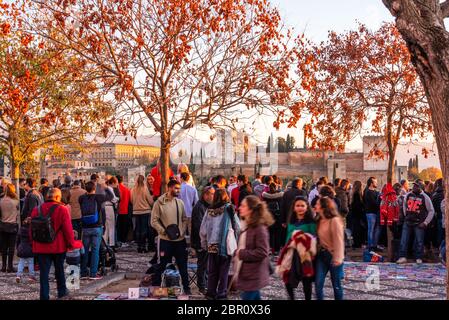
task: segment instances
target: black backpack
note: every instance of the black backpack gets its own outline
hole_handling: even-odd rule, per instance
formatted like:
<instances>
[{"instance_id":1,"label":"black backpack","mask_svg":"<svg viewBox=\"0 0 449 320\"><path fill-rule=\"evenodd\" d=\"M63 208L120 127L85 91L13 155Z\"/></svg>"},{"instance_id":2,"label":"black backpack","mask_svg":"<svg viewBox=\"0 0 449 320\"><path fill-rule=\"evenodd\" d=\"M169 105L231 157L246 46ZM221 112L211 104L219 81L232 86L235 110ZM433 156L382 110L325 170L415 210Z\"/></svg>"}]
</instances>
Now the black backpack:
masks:
<instances>
[{"instance_id":1,"label":"black backpack","mask_svg":"<svg viewBox=\"0 0 449 320\"><path fill-rule=\"evenodd\" d=\"M96 225L100 222L100 210L98 210L98 205L95 197L92 197L86 196L83 200L80 207L81 207L81 216L82 226L85 227Z\"/></svg>"},{"instance_id":2,"label":"black backpack","mask_svg":"<svg viewBox=\"0 0 449 320\"><path fill-rule=\"evenodd\" d=\"M54 229L51 218L53 213L59 205L56 204L49 208L49 212L45 217L42 213L41 205L37 207L39 215L31 219L32 240L37 242L46 243L51 243L55 240L57 232Z\"/></svg>"},{"instance_id":3,"label":"black backpack","mask_svg":"<svg viewBox=\"0 0 449 320\"><path fill-rule=\"evenodd\" d=\"M267 201L267 205L268 209L272 214L275 217L279 217L280 215L280 209L279 202L276 200L270 200L272 201Z\"/></svg>"}]
</instances>

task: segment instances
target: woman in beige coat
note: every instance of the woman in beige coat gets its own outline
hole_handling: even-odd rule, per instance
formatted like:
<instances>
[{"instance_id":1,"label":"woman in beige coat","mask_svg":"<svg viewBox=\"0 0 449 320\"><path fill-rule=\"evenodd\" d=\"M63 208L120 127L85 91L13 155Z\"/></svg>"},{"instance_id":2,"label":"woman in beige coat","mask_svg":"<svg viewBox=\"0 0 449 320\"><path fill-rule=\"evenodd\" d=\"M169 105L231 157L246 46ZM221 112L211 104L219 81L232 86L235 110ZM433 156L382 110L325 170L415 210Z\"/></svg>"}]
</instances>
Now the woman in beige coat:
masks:
<instances>
[{"instance_id":1,"label":"woman in beige coat","mask_svg":"<svg viewBox=\"0 0 449 320\"><path fill-rule=\"evenodd\" d=\"M145 182L145 178L143 175L139 175L136 183L134 187L131 191L131 202L133 206L133 219L135 239L138 245L138 253L145 253L149 252L148 247L152 245L150 243L146 244L148 238L149 241L149 219L154 201L153 197L150 192L146 186Z\"/></svg>"}]
</instances>

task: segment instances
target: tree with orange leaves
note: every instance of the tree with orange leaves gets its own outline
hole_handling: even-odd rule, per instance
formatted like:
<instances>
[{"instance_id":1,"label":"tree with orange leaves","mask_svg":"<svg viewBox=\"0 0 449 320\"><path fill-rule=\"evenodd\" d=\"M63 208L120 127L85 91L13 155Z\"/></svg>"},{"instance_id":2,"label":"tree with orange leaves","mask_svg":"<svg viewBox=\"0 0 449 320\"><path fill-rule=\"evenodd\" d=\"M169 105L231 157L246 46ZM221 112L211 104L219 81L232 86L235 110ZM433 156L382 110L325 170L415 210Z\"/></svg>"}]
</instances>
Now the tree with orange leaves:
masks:
<instances>
[{"instance_id":1,"label":"tree with orange leaves","mask_svg":"<svg viewBox=\"0 0 449 320\"><path fill-rule=\"evenodd\" d=\"M399 140L418 136L422 138L432 132L430 113L423 89L411 61L407 47L396 28L391 24L385 24L378 30L373 32L361 24L357 30L339 34L330 31L328 41L312 47L315 60L309 77L317 84L311 94L307 108L311 115L311 121L305 127L306 136L312 140L312 147L343 151L346 143L352 139L368 126L369 131L384 136L385 146L372 146L369 157L380 158L388 158L388 168L387 181L391 183L394 178L394 165L397 147Z\"/></svg>"},{"instance_id":2,"label":"tree with orange leaves","mask_svg":"<svg viewBox=\"0 0 449 320\"><path fill-rule=\"evenodd\" d=\"M97 130L110 119L112 109L96 91L95 82L86 82L80 78L81 72L85 67L80 60L59 50L42 39L24 32L23 27L23 8L12 4L0 4L0 142L3 153L9 156L12 176L13 180L18 180L20 167L33 158L34 154L39 150L53 147L66 143L73 143L82 141L85 133Z\"/></svg>"},{"instance_id":3,"label":"tree with orange leaves","mask_svg":"<svg viewBox=\"0 0 449 320\"><path fill-rule=\"evenodd\" d=\"M302 40L296 38L297 46L289 45L295 40L283 26L278 11L270 6L267 0L171 0L149 1L121 0L101 1L91 0L69 1L53 0L47 1L35 0L37 15L41 20L34 29L44 34L60 48L68 49L95 67L106 93L113 93L116 102L120 104L118 111L125 112L127 125L120 125L133 132L142 125L150 127L160 135L162 183L164 190L168 179L169 150L178 133L198 125L214 128L226 126L233 127L244 117L250 117L256 114L276 115L275 128L282 123L288 106L294 102L296 83L293 70L301 54Z\"/></svg>"},{"instance_id":4,"label":"tree with orange leaves","mask_svg":"<svg viewBox=\"0 0 449 320\"><path fill-rule=\"evenodd\" d=\"M449 199L449 114L448 110L449 100L449 53L447 49L449 45L449 31L444 19L449 18L449 0L431 0L382 0L383 4L388 8L395 19L395 23L406 43L412 57L412 61L419 75L426 92L432 114L432 122L445 186L445 198ZM447 277L446 281L447 289L447 299L449 299L449 264L447 264ZM446 232L445 244L449 243L449 232ZM446 219L445 229L449 231L449 219ZM446 207L445 217L449 217L449 206ZM449 246L446 245L446 256L449 256Z\"/></svg>"}]
</instances>

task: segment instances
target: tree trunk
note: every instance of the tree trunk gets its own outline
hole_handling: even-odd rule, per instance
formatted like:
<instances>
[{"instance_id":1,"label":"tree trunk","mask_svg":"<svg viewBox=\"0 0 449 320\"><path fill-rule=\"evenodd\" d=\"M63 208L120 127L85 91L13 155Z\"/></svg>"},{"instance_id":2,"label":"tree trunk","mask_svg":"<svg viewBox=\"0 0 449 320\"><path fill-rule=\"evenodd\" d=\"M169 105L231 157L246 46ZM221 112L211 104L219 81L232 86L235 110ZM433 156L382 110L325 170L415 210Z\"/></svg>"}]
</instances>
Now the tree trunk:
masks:
<instances>
[{"instance_id":1,"label":"tree trunk","mask_svg":"<svg viewBox=\"0 0 449 320\"><path fill-rule=\"evenodd\" d=\"M393 184L394 176L395 175L394 168L395 158L397 146L397 142L393 139L392 128L393 122L392 117L393 115L390 111L387 121L386 136L388 151L388 158L387 179L387 183ZM403 124L398 124L401 125Z\"/></svg>"},{"instance_id":2,"label":"tree trunk","mask_svg":"<svg viewBox=\"0 0 449 320\"><path fill-rule=\"evenodd\" d=\"M395 156L395 152L389 154L388 164L387 175L387 183L393 184L393 182L395 178L395 168L394 164Z\"/></svg>"},{"instance_id":3,"label":"tree trunk","mask_svg":"<svg viewBox=\"0 0 449 320\"><path fill-rule=\"evenodd\" d=\"M449 49L449 35L444 26L444 17L438 1L387 0L382 1L396 19L396 25L407 44L412 57L412 61L416 68L426 92L427 99L431 110L433 127L446 188L446 199L449 199ZM446 206L446 230L449 230L449 206ZM449 298L449 272L447 273L447 298ZM446 243L449 243L449 232L446 231ZM447 246L447 255L449 255L449 250ZM447 264L448 272L449 264Z\"/></svg>"},{"instance_id":4,"label":"tree trunk","mask_svg":"<svg viewBox=\"0 0 449 320\"><path fill-rule=\"evenodd\" d=\"M12 140L9 145L10 157L11 178L12 185L13 184L16 188L16 192L19 196L19 185L20 171L20 167L16 157L15 146L17 146L16 141Z\"/></svg>"},{"instance_id":5,"label":"tree trunk","mask_svg":"<svg viewBox=\"0 0 449 320\"><path fill-rule=\"evenodd\" d=\"M169 173L170 151L170 143L171 145L170 133L166 132L162 132L160 136L161 138L161 151L160 162L161 184L161 194L165 193L167 190L167 184L169 180Z\"/></svg>"}]
</instances>

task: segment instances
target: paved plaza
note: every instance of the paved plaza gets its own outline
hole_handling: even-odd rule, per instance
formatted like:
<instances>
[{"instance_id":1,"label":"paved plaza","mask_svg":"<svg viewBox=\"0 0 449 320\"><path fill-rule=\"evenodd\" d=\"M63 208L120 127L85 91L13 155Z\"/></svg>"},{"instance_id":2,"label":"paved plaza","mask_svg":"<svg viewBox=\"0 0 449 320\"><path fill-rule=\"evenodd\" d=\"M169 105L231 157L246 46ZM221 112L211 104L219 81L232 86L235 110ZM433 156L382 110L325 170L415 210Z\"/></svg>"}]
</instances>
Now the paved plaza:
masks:
<instances>
[{"instance_id":1,"label":"paved plaza","mask_svg":"<svg viewBox=\"0 0 449 320\"><path fill-rule=\"evenodd\" d=\"M344 288L345 299L350 300L442 300L446 299L446 291L445 282L446 272L444 266L439 263L417 265L413 264L399 265L390 263L374 264L346 261L343 284ZM73 292L70 299L83 300L92 300L96 298L102 293L107 293L108 288L118 280L126 276L132 275L128 283L137 285L140 279L149 266L150 254L138 254L133 246L120 249L116 254L120 271L116 273L109 272L102 280L81 280L81 289ZM28 300L39 299L39 283L29 283L25 277L23 282L18 284L15 280L15 274L0 273L0 299L7 300ZM280 279L277 275L273 275L269 286L262 290L263 298L271 300L287 300L287 294ZM329 277L326 281L325 296L332 299L333 293ZM192 295L190 299L199 300L203 298L196 287L192 287ZM51 280L51 298L55 299L56 287L56 282ZM300 283L296 295L297 299L303 299L302 287ZM229 299L238 299L237 294L231 294ZM370 275L372 281L366 281ZM127 283L121 286L126 287Z\"/></svg>"}]
</instances>

